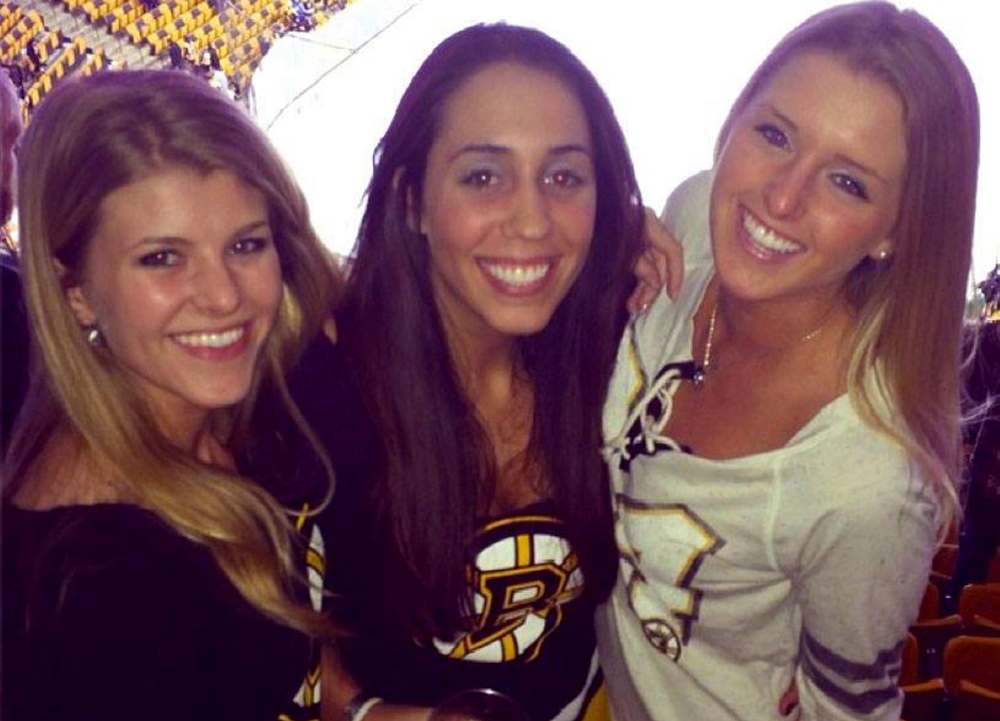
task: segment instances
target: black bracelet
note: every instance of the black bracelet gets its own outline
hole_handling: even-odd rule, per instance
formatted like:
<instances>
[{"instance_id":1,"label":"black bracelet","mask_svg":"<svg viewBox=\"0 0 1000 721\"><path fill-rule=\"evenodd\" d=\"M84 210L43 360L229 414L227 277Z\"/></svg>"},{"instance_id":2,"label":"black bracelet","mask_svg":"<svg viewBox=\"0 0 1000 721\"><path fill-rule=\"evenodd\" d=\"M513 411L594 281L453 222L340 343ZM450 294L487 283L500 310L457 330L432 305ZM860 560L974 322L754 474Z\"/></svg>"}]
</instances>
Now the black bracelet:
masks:
<instances>
[{"instance_id":1,"label":"black bracelet","mask_svg":"<svg viewBox=\"0 0 1000 721\"><path fill-rule=\"evenodd\" d=\"M364 689L356 694L344 708L343 715L345 721L361 721L374 706L384 700L365 690Z\"/></svg>"}]
</instances>

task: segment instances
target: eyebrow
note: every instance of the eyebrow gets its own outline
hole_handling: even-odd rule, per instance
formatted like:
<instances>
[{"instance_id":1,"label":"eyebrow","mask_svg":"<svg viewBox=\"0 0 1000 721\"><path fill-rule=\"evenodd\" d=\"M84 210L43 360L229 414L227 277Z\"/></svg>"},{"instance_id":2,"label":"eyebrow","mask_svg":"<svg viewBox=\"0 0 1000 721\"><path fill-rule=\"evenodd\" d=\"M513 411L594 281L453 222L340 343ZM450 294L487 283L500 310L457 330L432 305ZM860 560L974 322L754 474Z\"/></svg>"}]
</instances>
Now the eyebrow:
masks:
<instances>
[{"instance_id":1,"label":"eyebrow","mask_svg":"<svg viewBox=\"0 0 1000 721\"><path fill-rule=\"evenodd\" d=\"M182 245L191 243L188 238L177 236L165 235L167 236L155 236L143 237L132 246L136 248L146 245L166 244L171 245ZM260 219L246 224L240 227L233 232L230 237L235 238L257 230L263 227L269 227L269 220Z\"/></svg>"},{"instance_id":2,"label":"eyebrow","mask_svg":"<svg viewBox=\"0 0 1000 721\"><path fill-rule=\"evenodd\" d=\"M843 162L853 166L865 173L883 182L887 182L880 174L870 167L848 156L838 153L835 157ZM768 104L767 106L773 114L786 124L793 130L798 130L797 124L789 117L772 105Z\"/></svg>"},{"instance_id":3,"label":"eyebrow","mask_svg":"<svg viewBox=\"0 0 1000 721\"><path fill-rule=\"evenodd\" d=\"M489 143L474 143L461 146L448 160L453 160L464 154L473 153L479 153L491 155L509 155L513 153L512 149L506 146ZM548 154L558 156L578 152L591 156L591 149L581 144L570 143L555 146L549 149Z\"/></svg>"}]
</instances>

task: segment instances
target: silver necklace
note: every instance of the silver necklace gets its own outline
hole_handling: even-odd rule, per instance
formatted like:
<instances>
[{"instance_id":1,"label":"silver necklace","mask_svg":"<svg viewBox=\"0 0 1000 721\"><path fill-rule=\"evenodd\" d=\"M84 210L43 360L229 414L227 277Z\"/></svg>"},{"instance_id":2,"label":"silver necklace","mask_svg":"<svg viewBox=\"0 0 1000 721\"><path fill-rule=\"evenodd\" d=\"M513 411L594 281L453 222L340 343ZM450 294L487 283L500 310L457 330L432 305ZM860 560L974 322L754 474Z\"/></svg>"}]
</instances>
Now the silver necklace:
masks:
<instances>
[{"instance_id":1,"label":"silver necklace","mask_svg":"<svg viewBox=\"0 0 1000 721\"><path fill-rule=\"evenodd\" d=\"M708 329L704 346L702 363L695 367L692 377L693 389L701 390L712 367L712 354L719 302L717 297L714 304L710 315ZM829 314L826 316L816 328L800 338L791 345L796 345L810 341L819 335L826 325L829 319Z\"/></svg>"}]
</instances>

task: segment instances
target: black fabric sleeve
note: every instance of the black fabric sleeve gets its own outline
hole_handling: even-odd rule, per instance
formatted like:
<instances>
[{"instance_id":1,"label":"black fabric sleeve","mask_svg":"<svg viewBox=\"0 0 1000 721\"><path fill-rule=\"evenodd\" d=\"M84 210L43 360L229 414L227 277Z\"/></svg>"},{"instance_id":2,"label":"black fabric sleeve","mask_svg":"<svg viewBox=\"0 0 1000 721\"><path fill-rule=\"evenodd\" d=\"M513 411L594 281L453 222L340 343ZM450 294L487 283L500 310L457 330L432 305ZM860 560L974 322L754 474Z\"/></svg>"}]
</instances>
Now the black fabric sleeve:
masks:
<instances>
[{"instance_id":1,"label":"black fabric sleeve","mask_svg":"<svg viewBox=\"0 0 1000 721\"><path fill-rule=\"evenodd\" d=\"M199 623L192 598L201 594L206 564L201 554L191 550L191 545L140 510L124 513L96 508L84 522L63 523L38 534L4 534L11 545L4 553L4 718L19 721L23 719L101 720L138 719L152 721L194 718L198 690L197 648Z\"/></svg>"},{"instance_id":2,"label":"black fabric sleeve","mask_svg":"<svg viewBox=\"0 0 1000 721\"><path fill-rule=\"evenodd\" d=\"M65 595L54 616L51 625L52 697L55 704L50 718L69 719L144 719L148 721L193 718L195 709L194 690L197 686L194 629L183 611L173 600L173 595L183 590L163 588L154 567L136 568L125 564L105 571L82 571L68 581Z\"/></svg>"}]
</instances>

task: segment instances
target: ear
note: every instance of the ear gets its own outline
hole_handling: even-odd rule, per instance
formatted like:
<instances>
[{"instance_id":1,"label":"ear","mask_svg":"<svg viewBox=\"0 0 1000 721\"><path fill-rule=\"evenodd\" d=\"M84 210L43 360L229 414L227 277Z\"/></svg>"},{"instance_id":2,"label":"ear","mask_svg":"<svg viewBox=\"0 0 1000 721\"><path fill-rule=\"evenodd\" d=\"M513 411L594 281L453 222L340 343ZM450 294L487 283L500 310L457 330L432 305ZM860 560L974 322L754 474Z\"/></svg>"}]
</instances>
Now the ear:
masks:
<instances>
[{"instance_id":1,"label":"ear","mask_svg":"<svg viewBox=\"0 0 1000 721\"><path fill-rule=\"evenodd\" d=\"M406 202L407 224L411 231L421 234L425 232L422 219L418 219L420 215L417 205L413 196L412 188L406 187ZM405 168L404 166L400 166L393 172L392 186L394 191L399 193Z\"/></svg>"},{"instance_id":2,"label":"ear","mask_svg":"<svg viewBox=\"0 0 1000 721\"><path fill-rule=\"evenodd\" d=\"M878 263L889 258L892 254L894 250L894 243L891 239L887 238L876 243L871 249L867 255Z\"/></svg>"},{"instance_id":3,"label":"ear","mask_svg":"<svg viewBox=\"0 0 1000 721\"><path fill-rule=\"evenodd\" d=\"M82 287L77 285L70 287L65 290L66 299L79 324L85 328L94 326L97 322L97 316L86 299Z\"/></svg>"}]
</instances>

